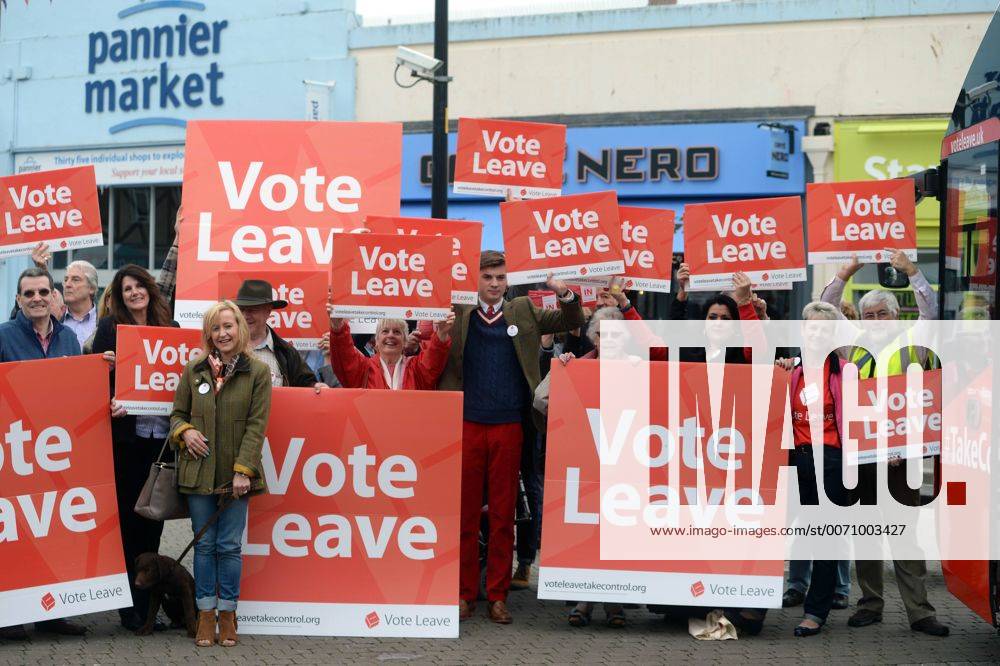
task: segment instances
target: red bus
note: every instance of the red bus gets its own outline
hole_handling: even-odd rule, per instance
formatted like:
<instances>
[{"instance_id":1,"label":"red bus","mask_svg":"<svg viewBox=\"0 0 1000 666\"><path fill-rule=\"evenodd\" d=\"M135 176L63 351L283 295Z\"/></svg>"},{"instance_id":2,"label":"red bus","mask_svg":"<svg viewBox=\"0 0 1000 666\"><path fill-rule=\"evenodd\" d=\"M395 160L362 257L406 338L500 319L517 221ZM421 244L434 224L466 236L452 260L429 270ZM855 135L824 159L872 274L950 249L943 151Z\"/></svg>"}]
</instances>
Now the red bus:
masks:
<instances>
[{"instance_id":1,"label":"red bus","mask_svg":"<svg viewBox=\"0 0 1000 666\"><path fill-rule=\"evenodd\" d=\"M940 319L1000 319L1000 285L997 268L998 204L998 171L1000 167L1000 13L999 9L993 17L956 100L946 135L942 142L940 167L916 175L918 195L935 196L941 204L940 247ZM943 572L949 591L988 622L1000 628L1000 561L942 561ZM1000 534L1000 497L990 496L991 490L982 496L989 508L984 514L984 538L996 543ZM988 418L981 421L977 418L966 427L979 428L988 441L997 441L995 424ZM991 447L992 469L1000 469L997 455L1000 447ZM986 377L995 378L995 368L985 368Z\"/></svg>"}]
</instances>

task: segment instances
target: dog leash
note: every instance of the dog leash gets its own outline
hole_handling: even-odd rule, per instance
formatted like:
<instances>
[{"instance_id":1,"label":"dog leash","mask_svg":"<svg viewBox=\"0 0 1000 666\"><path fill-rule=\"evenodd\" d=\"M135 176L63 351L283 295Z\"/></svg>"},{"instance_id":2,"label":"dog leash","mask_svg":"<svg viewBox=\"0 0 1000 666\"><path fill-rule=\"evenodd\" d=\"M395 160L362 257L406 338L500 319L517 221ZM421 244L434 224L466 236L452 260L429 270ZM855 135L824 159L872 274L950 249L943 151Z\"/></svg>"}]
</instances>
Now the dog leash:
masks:
<instances>
[{"instance_id":1,"label":"dog leash","mask_svg":"<svg viewBox=\"0 0 1000 666\"><path fill-rule=\"evenodd\" d=\"M184 549L179 557L175 561L179 564L191 549L214 523L235 498L232 493L231 485L228 488L224 487L216 490L212 494L219 494L226 493L219 503L219 507L198 532L194 536Z\"/></svg>"}]
</instances>

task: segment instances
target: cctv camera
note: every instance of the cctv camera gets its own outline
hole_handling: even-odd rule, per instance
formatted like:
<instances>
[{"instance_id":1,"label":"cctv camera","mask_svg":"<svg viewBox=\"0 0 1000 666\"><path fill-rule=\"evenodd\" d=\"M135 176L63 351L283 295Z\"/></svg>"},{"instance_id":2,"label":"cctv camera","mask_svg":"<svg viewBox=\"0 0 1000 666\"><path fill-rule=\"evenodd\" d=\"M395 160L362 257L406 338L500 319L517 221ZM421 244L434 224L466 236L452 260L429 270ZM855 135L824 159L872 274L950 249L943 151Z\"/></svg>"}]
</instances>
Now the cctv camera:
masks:
<instances>
[{"instance_id":1,"label":"cctv camera","mask_svg":"<svg viewBox=\"0 0 1000 666\"><path fill-rule=\"evenodd\" d=\"M396 56L396 65L410 69L418 76L427 76L431 75L444 64L442 61L414 50L402 46L398 46Z\"/></svg>"}]
</instances>

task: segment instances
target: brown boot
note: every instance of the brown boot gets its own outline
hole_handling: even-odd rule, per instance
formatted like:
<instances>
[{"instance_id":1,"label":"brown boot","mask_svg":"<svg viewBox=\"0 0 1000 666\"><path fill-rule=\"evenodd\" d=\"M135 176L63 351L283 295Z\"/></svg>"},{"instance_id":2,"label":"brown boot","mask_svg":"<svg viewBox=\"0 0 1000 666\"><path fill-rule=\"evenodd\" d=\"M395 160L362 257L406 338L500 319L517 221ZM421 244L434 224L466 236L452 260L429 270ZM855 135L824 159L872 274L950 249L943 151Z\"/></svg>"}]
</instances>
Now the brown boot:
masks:
<instances>
[{"instance_id":1,"label":"brown boot","mask_svg":"<svg viewBox=\"0 0 1000 666\"><path fill-rule=\"evenodd\" d=\"M472 617L475 607L475 602L471 603L465 600L460 600L459 607L459 621L465 621Z\"/></svg>"},{"instance_id":2,"label":"brown boot","mask_svg":"<svg viewBox=\"0 0 1000 666\"><path fill-rule=\"evenodd\" d=\"M489 617L494 623L501 624L508 624L512 623L512 616L508 610L504 601L498 600L489 603L488 613Z\"/></svg>"},{"instance_id":3,"label":"brown boot","mask_svg":"<svg viewBox=\"0 0 1000 666\"><path fill-rule=\"evenodd\" d=\"M521 590L529 588L529 583L531 568L531 564L519 563L515 572L512 577L510 585L510 590Z\"/></svg>"},{"instance_id":4,"label":"brown boot","mask_svg":"<svg viewBox=\"0 0 1000 666\"><path fill-rule=\"evenodd\" d=\"M237 625L235 611L219 611L219 638L220 644L224 647L234 647L237 643Z\"/></svg>"},{"instance_id":5,"label":"brown boot","mask_svg":"<svg viewBox=\"0 0 1000 666\"><path fill-rule=\"evenodd\" d=\"M197 647L208 647L214 645L216 638L216 614L215 610L201 610L198 614L198 618L197 631L195 640Z\"/></svg>"}]
</instances>

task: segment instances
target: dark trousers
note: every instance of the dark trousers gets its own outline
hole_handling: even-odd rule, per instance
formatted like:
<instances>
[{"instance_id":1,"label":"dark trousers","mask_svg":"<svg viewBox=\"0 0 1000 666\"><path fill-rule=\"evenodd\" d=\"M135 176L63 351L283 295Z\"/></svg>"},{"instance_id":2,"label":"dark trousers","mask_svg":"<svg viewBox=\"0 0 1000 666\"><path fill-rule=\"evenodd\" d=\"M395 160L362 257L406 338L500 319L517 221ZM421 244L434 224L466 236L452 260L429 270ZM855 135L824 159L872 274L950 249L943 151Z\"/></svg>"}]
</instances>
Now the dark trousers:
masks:
<instances>
[{"instance_id":1,"label":"dark trousers","mask_svg":"<svg viewBox=\"0 0 1000 666\"><path fill-rule=\"evenodd\" d=\"M927 568L924 560L894 560L893 564L898 587L910 624L937 614L935 609L928 599L926 585ZM884 605L883 590L883 562L875 560L856 560L856 571L862 596L858 606L880 614L883 610ZM918 461L910 461L894 466L887 466L887 482L895 497L899 498L907 505L918 506L920 502L919 489L910 489L906 480L906 464L914 464ZM879 493L886 494L889 490L877 487L877 464L867 464L858 466L858 481L854 494L864 502L872 503Z\"/></svg>"},{"instance_id":2,"label":"dark trousers","mask_svg":"<svg viewBox=\"0 0 1000 666\"><path fill-rule=\"evenodd\" d=\"M825 622L831 609L837 581L838 560L812 560L812 575L804 603L804 615L820 624ZM796 446L793 454L797 470L800 500L800 504L818 504L819 490L815 472L813 446ZM846 504L847 494L842 481L842 451L839 447L825 446L823 451L822 468L825 493L830 500L838 504Z\"/></svg>"},{"instance_id":3,"label":"dark trousers","mask_svg":"<svg viewBox=\"0 0 1000 666\"><path fill-rule=\"evenodd\" d=\"M163 442L157 439L137 437L130 440L114 442L114 466L120 527L126 570L129 578L134 611L144 622L148 614L149 593L133 586L136 575L135 558L145 552L158 552L163 526L162 522L145 519L134 512L134 507L148 475L151 464L155 462ZM118 612L124 620L132 611L126 608Z\"/></svg>"},{"instance_id":4,"label":"dark trousers","mask_svg":"<svg viewBox=\"0 0 1000 666\"><path fill-rule=\"evenodd\" d=\"M542 510L544 463L544 435L538 434L533 426L526 426L524 444L522 448L520 474L524 485L531 517L530 521L524 521L517 524L516 533L517 560L519 564L529 565L534 562L540 542Z\"/></svg>"}]
</instances>

